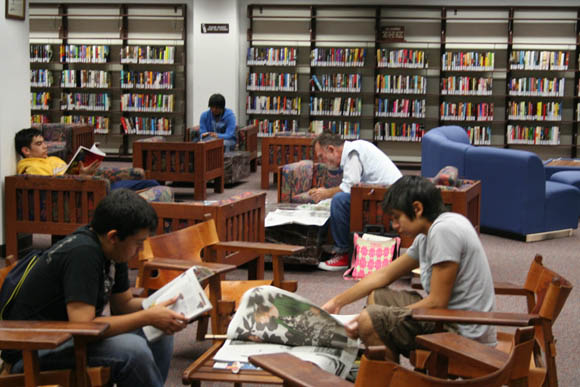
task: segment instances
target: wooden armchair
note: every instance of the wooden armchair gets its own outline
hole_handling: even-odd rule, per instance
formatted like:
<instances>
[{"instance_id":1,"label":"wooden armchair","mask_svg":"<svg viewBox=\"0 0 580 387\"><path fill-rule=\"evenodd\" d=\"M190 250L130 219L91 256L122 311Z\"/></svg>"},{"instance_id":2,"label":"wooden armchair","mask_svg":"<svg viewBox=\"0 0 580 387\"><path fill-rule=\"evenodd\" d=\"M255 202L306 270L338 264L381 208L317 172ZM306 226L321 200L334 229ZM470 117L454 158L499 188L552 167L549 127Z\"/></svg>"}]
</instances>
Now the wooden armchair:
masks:
<instances>
[{"instance_id":1,"label":"wooden armchair","mask_svg":"<svg viewBox=\"0 0 580 387\"><path fill-rule=\"evenodd\" d=\"M42 131L43 136L48 147L48 153L52 156L58 156L68 163L80 145L90 148L94 142L94 128L92 125L83 124L44 123L32 126Z\"/></svg>"},{"instance_id":2,"label":"wooden armchair","mask_svg":"<svg viewBox=\"0 0 580 387\"><path fill-rule=\"evenodd\" d=\"M483 324L499 324L507 326L522 326L527 318L535 327L535 340L538 344L541 351L530 365L530 376L529 380L531 386L558 386L557 380L555 339L553 335L552 327L564 305L572 289L571 283L557 273L543 266L541 256L537 254L532 262L524 285L520 286L509 283L495 283L495 290L497 295L514 295L526 297L528 309L528 314L504 313L482 313L462 311L454 311L430 309L418 309L413 311L413 318L425 321L432 321L440 323L456 322ZM460 364L450 362L447 369L443 370L441 366L436 364L436 359L429 359L429 354L423 351L417 351L412 359L416 367L437 369L432 372L445 373L467 377L475 377L480 375L482 371L497 368L497 364L487 360L481 356L482 350L489 353L489 348L476 347L469 353L462 348L465 357ZM498 332L498 343L493 358L499 359L511 350L513 339L513 335L506 332ZM457 335L448 334L455 338L450 341L459 341Z\"/></svg>"},{"instance_id":3,"label":"wooden armchair","mask_svg":"<svg viewBox=\"0 0 580 387\"><path fill-rule=\"evenodd\" d=\"M501 386L507 383L525 383L527 378L527 366L533 347L533 329L527 328L516 333L516 344L506 362L497 371L469 380L450 380L437 378L420 373L412 371L390 361L382 360L378 357L370 358L366 355L362 357L357 377L354 386L367 387L420 387L443 386ZM353 386L352 383L330 374L317 367L313 364L299 359L287 353L279 353L267 355L255 355L249 357L250 362L283 379L283 386L292 387L342 387Z\"/></svg>"},{"instance_id":4,"label":"wooden armchair","mask_svg":"<svg viewBox=\"0 0 580 387\"><path fill-rule=\"evenodd\" d=\"M107 195L109 188L109 182L103 178L88 178L77 176L68 176L56 177L48 176L17 175L5 177L5 229L6 251L7 255L18 256L18 233L34 233L58 235L68 235L79 227L88 223L98 202Z\"/></svg>"},{"instance_id":5,"label":"wooden armchair","mask_svg":"<svg viewBox=\"0 0 580 387\"><path fill-rule=\"evenodd\" d=\"M107 385L110 379L110 369L106 367L87 367L86 348L88 342L103 335L109 324L101 323L77 323L53 321L0 321L0 350L22 350L24 374L0 374L0 386L20 386L35 387L42 384L51 384L65 386L102 386ZM75 369L71 369L48 371L40 371L38 351L44 349L53 349L72 338L75 343ZM0 270L0 287L8 273L16 264L16 260L10 256L6 260L6 266Z\"/></svg>"},{"instance_id":6,"label":"wooden armchair","mask_svg":"<svg viewBox=\"0 0 580 387\"><path fill-rule=\"evenodd\" d=\"M211 312L213 333L225 333L229 317L233 312L245 290L259 285L273 285L291 291L295 291L297 287L296 281L284 281L283 263L280 256L297 252L304 248L300 246L286 245L260 242L236 241L220 242L214 220L210 219L203 222L172 232L151 237L146 240L142 254L142 263L139 275L139 285L147 291L156 290L191 266L201 262L211 262L240 265L258 260L262 267L248 272L249 281L221 281L221 288L210 291L210 300L214 307ZM260 257L265 254L272 255L273 263L273 280L263 280L263 261ZM222 260L218 258L228 256L227 252L244 251L251 253L238 255L234 261L228 259ZM203 339L205 322L198 331L198 338Z\"/></svg>"},{"instance_id":7,"label":"wooden armchair","mask_svg":"<svg viewBox=\"0 0 580 387\"><path fill-rule=\"evenodd\" d=\"M268 189L269 185L269 176L271 172L277 178L278 167L287 164L302 160L312 160L317 161L313 149L312 142L314 137L310 136L275 136L271 137L263 137L261 140L262 151L261 160L261 189Z\"/></svg>"}]
</instances>

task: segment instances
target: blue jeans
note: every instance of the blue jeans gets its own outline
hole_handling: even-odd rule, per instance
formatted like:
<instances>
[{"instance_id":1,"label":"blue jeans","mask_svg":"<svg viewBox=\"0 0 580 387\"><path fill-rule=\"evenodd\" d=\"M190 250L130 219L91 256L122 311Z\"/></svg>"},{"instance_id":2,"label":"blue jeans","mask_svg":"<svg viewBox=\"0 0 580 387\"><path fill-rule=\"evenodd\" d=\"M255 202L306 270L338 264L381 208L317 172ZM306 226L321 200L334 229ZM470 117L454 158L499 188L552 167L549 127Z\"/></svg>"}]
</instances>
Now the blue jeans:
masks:
<instances>
[{"instance_id":1,"label":"blue jeans","mask_svg":"<svg viewBox=\"0 0 580 387\"><path fill-rule=\"evenodd\" d=\"M350 193L346 193L341 191L334 195L331 200L330 219L329 221L331 229L331 233L335 243L335 253L347 253L352 251L352 238L350 234L350 209L351 197Z\"/></svg>"},{"instance_id":2,"label":"blue jeans","mask_svg":"<svg viewBox=\"0 0 580 387\"><path fill-rule=\"evenodd\" d=\"M135 191L161 185L155 180L148 180L142 179L144 180L121 180L113 182L110 186L111 190L123 188L129 189Z\"/></svg>"},{"instance_id":3,"label":"blue jeans","mask_svg":"<svg viewBox=\"0 0 580 387\"><path fill-rule=\"evenodd\" d=\"M229 140L224 140L224 152L227 152L234 151L236 146L236 140L235 140L227 139Z\"/></svg>"},{"instance_id":4,"label":"blue jeans","mask_svg":"<svg viewBox=\"0 0 580 387\"><path fill-rule=\"evenodd\" d=\"M155 387L162 387L168 374L173 351L173 336L163 336L156 341L151 343L146 340L141 329L139 330L106 338L100 341L89 344L87 350L88 366L106 366L111 368L112 383L116 383L118 387L148 386ZM39 351L40 365L41 370L74 368L74 347L72 339L55 349ZM12 373L22 373L23 363L21 359L12 368Z\"/></svg>"}]
</instances>

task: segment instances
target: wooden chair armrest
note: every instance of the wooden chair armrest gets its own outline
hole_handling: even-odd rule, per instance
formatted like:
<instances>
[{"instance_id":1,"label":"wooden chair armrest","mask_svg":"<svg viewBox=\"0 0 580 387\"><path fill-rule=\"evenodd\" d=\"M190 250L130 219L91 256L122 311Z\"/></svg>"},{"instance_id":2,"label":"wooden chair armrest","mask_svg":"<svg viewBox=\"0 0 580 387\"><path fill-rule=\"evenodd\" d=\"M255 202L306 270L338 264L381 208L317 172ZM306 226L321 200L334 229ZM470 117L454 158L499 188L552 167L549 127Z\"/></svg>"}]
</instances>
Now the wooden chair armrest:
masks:
<instances>
[{"instance_id":1,"label":"wooden chair armrest","mask_svg":"<svg viewBox=\"0 0 580 387\"><path fill-rule=\"evenodd\" d=\"M521 295L526 296L529 294L533 293L523 288L519 285L507 282L494 282L494 289L496 294L509 295Z\"/></svg>"},{"instance_id":2,"label":"wooden chair armrest","mask_svg":"<svg viewBox=\"0 0 580 387\"><path fill-rule=\"evenodd\" d=\"M425 348L443 356L453 361L458 361L458 363L477 367L484 373L491 373L502 367L508 359L509 354L501 351L489 346L464 337L455 333L447 332L416 336L416 342L418 346Z\"/></svg>"},{"instance_id":3,"label":"wooden chair armrest","mask_svg":"<svg viewBox=\"0 0 580 387\"><path fill-rule=\"evenodd\" d=\"M281 378L285 381L284 386L291 386L316 387L324 386L345 387L347 386L352 387L352 383L346 381L321 369L312 363L304 361L288 353L277 353L275 354L250 356L249 361L253 364Z\"/></svg>"},{"instance_id":4,"label":"wooden chair armrest","mask_svg":"<svg viewBox=\"0 0 580 387\"><path fill-rule=\"evenodd\" d=\"M229 272L236 269L235 265L207 262L196 262L187 260L167 258L156 257L144 263L144 268L175 270L185 271L193 266L203 266L212 270L215 275Z\"/></svg>"},{"instance_id":5,"label":"wooden chair armrest","mask_svg":"<svg viewBox=\"0 0 580 387\"><path fill-rule=\"evenodd\" d=\"M417 320L445 323L480 324L489 325L512 326L524 326L535 325L540 319L539 315L535 314L495 312L481 312L460 310L419 308L412 311L412 317Z\"/></svg>"},{"instance_id":6,"label":"wooden chair armrest","mask_svg":"<svg viewBox=\"0 0 580 387\"><path fill-rule=\"evenodd\" d=\"M220 242L212 246L219 250L242 250L251 251L260 254L268 254L273 256L278 255L287 255L299 253L306 248L303 246L284 244L261 242L237 241L228 241L226 242Z\"/></svg>"},{"instance_id":7,"label":"wooden chair armrest","mask_svg":"<svg viewBox=\"0 0 580 387\"><path fill-rule=\"evenodd\" d=\"M72 338L71 333L61 332L45 332L18 330L6 330L0 329L0 348L4 349L19 350L29 350L53 349L55 348Z\"/></svg>"},{"instance_id":8,"label":"wooden chair armrest","mask_svg":"<svg viewBox=\"0 0 580 387\"><path fill-rule=\"evenodd\" d=\"M86 336L99 337L108 329L109 325L108 323L95 322L79 322L57 321L30 321L4 320L0 322L0 332L25 332L30 334L37 333L62 333L74 336Z\"/></svg>"}]
</instances>

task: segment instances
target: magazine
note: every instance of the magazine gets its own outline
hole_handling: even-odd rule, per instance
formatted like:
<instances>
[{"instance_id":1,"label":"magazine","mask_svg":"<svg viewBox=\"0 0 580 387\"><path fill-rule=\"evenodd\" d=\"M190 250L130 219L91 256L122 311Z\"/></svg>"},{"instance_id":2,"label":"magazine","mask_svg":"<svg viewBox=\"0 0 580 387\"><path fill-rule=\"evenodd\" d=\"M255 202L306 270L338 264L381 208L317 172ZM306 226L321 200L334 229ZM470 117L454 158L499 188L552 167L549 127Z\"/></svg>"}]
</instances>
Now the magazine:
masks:
<instances>
[{"instance_id":1,"label":"magazine","mask_svg":"<svg viewBox=\"0 0 580 387\"><path fill-rule=\"evenodd\" d=\"M90 165L96 161L101 161L105 158L106 154L104 152L97 148L96 144L94 144L90 149L82 145L78 148L76 152L67 166L64 174L79 174L80 170L80 162L82 161L85 167Z\"/></svg>"},{"instance_id":2,"label":"magazine","mask_svg":"<svg viewBox=\"0 0 580 387\"><path fill-rule=\"evenodd\" d=\"M306 361L312 362L327 371L344 378L348 375L358 352L359 342L348 337L343 322L300 296L272 286L261 286L249 290L245 293L227 331L227 340L215 355L213 360L217 362L248 362L248 357L257 354L288 352Z\"/></svg>"},{"instance_id":3,"label":"magazine","mask_svg":"<svg viewBox=\"0 0 580 387\"><path fill-rule=\"evenodd\" d=\"M188 318L190 322L198 316L212 309L212 306L199 282L213 275L213 273L210 269L200 266L194 266L189 269L165 285L143 301L142 305L144 310L158 303L165 301L179 295L179 298L170 308ZM154 341L163 335L164 332L152 326L145 326L143 329L145 335L149 341Z\"/></svg>"}]
</instances>

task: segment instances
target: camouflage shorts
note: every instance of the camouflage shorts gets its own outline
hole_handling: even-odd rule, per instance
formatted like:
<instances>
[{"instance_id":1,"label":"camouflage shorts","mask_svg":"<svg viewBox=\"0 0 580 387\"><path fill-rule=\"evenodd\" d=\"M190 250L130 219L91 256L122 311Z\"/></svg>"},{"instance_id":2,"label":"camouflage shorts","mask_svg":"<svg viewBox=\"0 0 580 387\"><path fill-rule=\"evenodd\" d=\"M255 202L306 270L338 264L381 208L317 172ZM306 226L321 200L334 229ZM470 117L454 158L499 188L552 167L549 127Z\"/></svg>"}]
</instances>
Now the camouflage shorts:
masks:
<instances>
[{"instance_id":1,"label":"camouflage shorts","mask_svg":"<svg viewBox=\"0 0 580 387\"><path fill-rule=\"evenodd\" d=\"M381 339L393 352L398 353L408 357L411 350L416 349L415 340L415 336L434 332L436 327L436 323L415 321L411 316L411 310L405 307L421 300L422 298L416 291L398 291L387 288L383 288L374 291L374 298L375 304L368 305L366 309L369 314L374 328Z\"/></svg>"}]
</instances>

